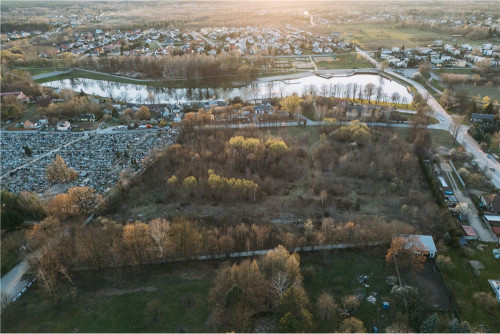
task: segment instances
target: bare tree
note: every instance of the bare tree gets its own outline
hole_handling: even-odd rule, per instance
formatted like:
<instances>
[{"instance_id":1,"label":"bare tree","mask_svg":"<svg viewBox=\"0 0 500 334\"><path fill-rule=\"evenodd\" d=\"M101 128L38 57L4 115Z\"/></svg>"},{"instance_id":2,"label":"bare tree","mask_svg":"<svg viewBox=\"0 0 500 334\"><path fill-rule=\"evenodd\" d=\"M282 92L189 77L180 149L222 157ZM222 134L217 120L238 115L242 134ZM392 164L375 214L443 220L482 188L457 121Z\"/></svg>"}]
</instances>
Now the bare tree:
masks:
<instances>
[{"instance_id":1,"label":"bare tree","mask_svg":"<svg viewBox=\"0 0 500 334\"><path fill-rule=\"evenodd\" d=\"M321 95L321 96L326 97L328 96L328 86L326 84L322 84L320 89Z\"/></svg>"},{"instance_id":2,"label":"bare tree","mask_svg":"<svg viewBox=\"0 0 500 334\"><path fill-rule=\"evenodd\" d=\"M271 81L266 84L267 93L270 100L272 97L273 92L274 88L274 83L275 82Z\"/></svg>"},{"instance_id":3,"label":"bare tree","mask_svg":"<svg viewBox=\"0 0 500 334\"><path fill-rule=\"evenodd\" d=\"M271 287L271 291L279 298L283 295L286 290L291 286L292 282L287 272L285 271L280 271L276 273L276 274L272 276L270 281Z\"/></svg>"},{"instance_id":4,"label":"bare tree","mask_svg":"<svg viewBox=\"0 0 500 334\"><path fill-rule=\"evenodd\" d=\"M464 123L465 123L465 117L463 116L455 115L451 117L453 119L451 123L450 122L450 127L449 129L453 137L455 143L457 140L457 138L461 131L462 131Z\"/></svg>"},{"instance_id":5,"label":"bare tree","mask_svg":"<svg viewBox=\"0 0 500 334\"><path fill-rule=\"evenodd\" d=\"M376 96L377 104L381 101L384 93L383 90L382 86L377 86L376 91Z\"/></svg>"},{"instance_id":6,"label":"bare tree","mask_svg":"<svg viewBox=\"0 0 500 334\"><path fill-rule=\"evenodd\" d=\"M284 93L286 89L286 85L287 86L283 81L280 81L278 84L278 89L280 94L280 98L283 98Z\"/></svg>"},{"instance_id":7,"label":"bare tree","mask_svg":"<svg viewBox=\"0 0 500 334\"><path fill-rule=\"evenodd\" d=\"M358 90L358 85L359 84L355 83L353 85L353 99L357 98L356 97L356 94ZM350 97L348 96L347 96L348 98Z\"/></svg>"},{"instance_id":8,"label":"bare tree","mask_svg":"<svg viewBox=\"0 0 500 334\"><path fill-rule=\"evenodd\" d=\"M400 94L398 92L394 92L391 96L391 99L394 104L400 103L399 102L400 98Z\"/></svg>"},{"instance_id":9,"label":"bare tree","mask_svg":"<svg viewBox=\"0 0 500 334\"><path fill-rule=\"evenodd\" d=\"M259 86L256 84L252 84L250 87L250 93L254 100L254 103L256 103L256 101L259 95L260 91Z\"/></svg>"},{"instance_id":10,"label":"bare tree","mask_svg":"<svg viewBox=\"0 0 500 334\"><path fill-rule=\"evenodd\" d=\"M349 98L353 89L352 85L353 84L349 83L346 86L345 91L345 95L348 99Z\"/></svg>"},{"instance_id":11,"label":"bare tree","mask_svg":"<svg viewBox=\"0 0 500 334\"><path fill-rule=\"evenodd\" d=\"M161 259L164 263L166 260L166 254L168 246L168 236L170 225L168 221L164 219L158 218L150 221L150 233L158 252Z\"/></svg>"},{"instance_id":12,"label":"bare tree","mask_svg":"<svg viewBox=\"0 0 500 334\"><path fill-rule=\"evenodd\" d=\"M375 89L375 85L372 83L368 83L364 88L365 98L367 98L369 103L370 103L372 95L373 95Z\"/></svg>"}]
</instances>

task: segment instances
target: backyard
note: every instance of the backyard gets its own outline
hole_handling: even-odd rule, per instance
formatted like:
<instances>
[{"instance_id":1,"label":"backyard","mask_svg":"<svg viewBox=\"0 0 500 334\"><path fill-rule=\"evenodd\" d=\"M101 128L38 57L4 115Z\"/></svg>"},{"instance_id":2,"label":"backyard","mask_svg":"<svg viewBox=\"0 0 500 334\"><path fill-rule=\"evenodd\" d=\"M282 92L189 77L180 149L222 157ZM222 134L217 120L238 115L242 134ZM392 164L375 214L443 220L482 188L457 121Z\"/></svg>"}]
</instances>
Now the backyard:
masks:
<instances>
[{"instance_id":1,"label":"backyard","mask_svg":"<svg viewBox=\"0 0 500 334\"><path fill-rule=\"evenodd\" d=\"M448 264L442 266L441 271L460 313L461 320L466 320L473 326L483 325L486 330L488 329L492 332L500 332L500 319L497 314L500 314L500 305L494 298L494 292L487 279L499 279L500 267L500 263L493 256L492 250L496 247L492 244L486 245L472 241L469 246L466 246L459 249L450 247L442 252L443 256L449 257ZM471 261L475 261L479 262L479 275L475 276ZM483 299L478 297L477 293L485 293L491 295L493 300Z\"/></svg>"},{"instance_id":2,"label":"backyard","mask_svg":"<svg viewBox=\"0 0 500 334\"><path fill-rule=\"evenodd\" d=\"M30 290L25 296L2 313L2 332L180 332L209 332L214 330L206 324L211 308L207 301L217 268L223 262L165 264L126 268L119 270L94 271L75 273L74 281L75 287L68 284L55 296L48 296L39 284ZM395 275L393 268L386 265L384 248L369 248L371 249L342 250L331 252L301 254L301 265L304 278L304 286L311 301L310 309L312 314L316 314L315 304L319 295L323 292L330 292L338 304L344 296L352 294L359 296L361 304L352 315L362 320L369 331L374 326L384 329L393 322L397 313L403 311L402 304L396 301L390 293L390 287L386 282L387 276ZM315 332L329 332L338 330L339 320L322 321L315 317ZM372 304L365 300L367 296L376 294L376 303ZM389 301L391 306L389 310L382 310L382 301ZM367 275L366 283L361 284L358 280L359 275Z\"/></svg>"}]
</instances>

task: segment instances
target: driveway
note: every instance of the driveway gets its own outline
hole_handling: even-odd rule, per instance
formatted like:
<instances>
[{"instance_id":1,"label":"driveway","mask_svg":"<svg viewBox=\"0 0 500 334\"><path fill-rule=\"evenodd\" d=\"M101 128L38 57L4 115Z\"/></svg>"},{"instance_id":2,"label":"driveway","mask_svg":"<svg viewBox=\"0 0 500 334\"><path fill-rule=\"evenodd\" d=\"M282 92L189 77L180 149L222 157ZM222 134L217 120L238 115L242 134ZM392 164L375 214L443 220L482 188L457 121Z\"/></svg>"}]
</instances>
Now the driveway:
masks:
<instances>
[{"instance_id":1,"label":"driveway","mask_svg":"<svg viewBox=\"0 0 500 334\"><path fill-rule=\"evenodd\" d=\"M451 167L448 163L442 162L440 165L441 170L448 176L448 180L450 181L450 185L458 202L467 204L467 209L466 214L470 225L475 231L479 239L480 240L486 242L496 242L497 240L495 236L491 232L488 228L483 225L482 220L478 213L477 209L468 195L461 191L455 181Z\"/></svg>"}]
</instances>

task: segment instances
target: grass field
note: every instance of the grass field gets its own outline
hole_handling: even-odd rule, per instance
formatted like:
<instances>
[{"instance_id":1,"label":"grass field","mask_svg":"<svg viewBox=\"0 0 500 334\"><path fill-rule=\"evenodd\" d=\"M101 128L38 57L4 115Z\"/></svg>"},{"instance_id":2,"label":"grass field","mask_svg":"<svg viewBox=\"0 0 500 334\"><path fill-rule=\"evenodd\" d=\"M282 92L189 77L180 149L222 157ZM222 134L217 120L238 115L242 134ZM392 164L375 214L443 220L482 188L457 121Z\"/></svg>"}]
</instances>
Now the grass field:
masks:
<instances>
[{"instance_id":1,"label":"grass field","mask_svg":"<svg viewBox=\"0 0 500 334\"><path fill-rule=\"evenodd\" d=\"M396 307L390 292L390 288L385 282L387 276L394 275L392 268L387 266L384 257L385 249L367 249L363 251L346 250L330 253L326 253L324 257L314 254L304 254L301 258L302 269L304 276L304 286L314 306L319 296L324 292L330 293L334 298L336 302L340 304L342 298L348 295L361 293L365 295L360 303L360 307L352 314L363 322L369 333L374 326L384 330L394 319ZM339 320L323 321L317 318L315 332L333 332L338 331ZM370 275L367 282L369 289L359 283L356 278L361 275ZM375 305L366 301L366 297L373 292L377 293L377 301ZM389 301L394 307L387 311L382 311L382 301Z\"/></svg>"},{"instance_id":2,"label":"grass field","mask_svg":"<svg viewBox=\"0 0 500 334\"><path fill-rule=\"evenodd\" d=\"M462 74L470 74L472 73L472 69L470 68L462 68L456 69L458 68L450 69L446 68L443 68L439 69L435 69L432 71L440 75L445 73Z\"/></svg>"},{"instance_id":3,"label":"grass field","mask_svg":"<svg viewBox=\"0 0 500 334\"><path fill-rule=\"evenodd\" d=\"M35 67L13 67L13 69L17 69L29 72L32 76L40 74L47 73L54 71L58 70L57 69L48 67L39 68Z\"/></svg>"},{"instance_id":4,"label":"grass field","mask_svg":"<svg viewBox=\"0 0 500 334\"><path fill-rule=\"evenodd\" d=\"M479 95L481 98L487 96L488 96L493 100L495 100L500 101L500 87L491 86L491 87L485 86L487 85L476 86L472 84L464 84L460 85L454 85L452 88L453 91L457 92L461 90L461 89L465 89L470 97Z\"/></svg>"},{"instance_id":5,"label":"grass field","mask_svg":"<svg viewBox=\"0 0 500 334\"><path fill-rule=\"evenodd\" d=\"M444 130L438 130L432 129L430 131L434 147L442 146L448 149L457 148L459 145L453 141L453 138L449 132ZM408 128L395 128L394 131L401 135L401 138L405 138L408 136L409 130Z\"/></svg>"},{"instance_id":6,"label":"grass field","mask_svg":"<svg viewBox=\"0 0 500 334\"><path fill-rule=\"evenodd\" d=\"M373 67L369 62L355 53L345 53L343 54L339 54L334 57L333 56L331 61L327 61L323 60L316 61L317 58L321 59L326 57L314 57L318 69L324 68L325 69L349 69L368 68Z\"/></svg>"},{"instance_id":7,"label":"grass field","mask_svg":"<svg viewBox=\"0 0 500 334\"><path fill-rule=\"evenodd\" d=\"M32 289L18 302L12 305L2 313L2 331L17 332L177 332L181 330L188 332L209 332L213 330L206 322L211 311L207 299L220 262L171 264L164 266L145 266L98 272L75 273L75 282L76 288L66 287L58 293L58 297L49 297L38 284ZM326 292L330 293L339 305L344 296L352 294L361 296L360 307L352 314L363 321L368 332L374 326L383 330L394 321L397 312L402 311L402 305L395 300L390 293L390 288L385 281L387 276L395 275L393 268L385 263L385 248L369 248L353 250L341 250L330 252L301 254L301 266L304 279L304 287L311 301L310 312L316 316L316 302L321 293ZM337 331L340 320L323 321L315 316L313 332L328 332ZM159 300L158 319L154 320L151 315L153 311L146 306L150 300ZM367 287L359 283L357 279L361 275L368 275ZM374 305L366 301L366 296L375 293L377 301ZM391 306L390 310L382 310L382 301L389 301Z\"/></svg>"},{"instance_id":8,"label":"grass field","mask_svg":"<svg viewBox=\"0 0 500 334\"><path fill-rule=\"evenodd\" d=\"M209 312L207 299L215 272L214 266L204 263L197 267L169 265L134 268L125 268L121 271L89 272L75 275L76 289L67 288L58 293L58 297L48 297L39 285L27 293L20 301L10 306L7 311L2 312L2 332L165 332L178 332L182 330L189 332L206 332L211 330L205 325ZM160 301L158 321L150 318L151 312L147 310L147 303L155 298Z\"/></svg>"},{"instance_id":9,"label":"grass field","mask_svg":"<svg viewBox=\"0 0 500 334\"><path fill-rule=\"evenodd\" d=\"M1 277L5 274L18 264L21 260L21 256L19 251L23 238L24 231L14 231L7 233L2 233L0 242L1 248Z\"/></svg>"},{"instance_id":10,"label":"grass field","mask_svg":"<svg viewBox=\"0 0 500 334\"><path fill-rule=\"evenodd\" d=\"M444 43L451 42L451 35L417 29L404 29L396 28L394 24L375 24L352 24L321 26L312 29L316 31L326 33L333 31L337 31L344 34L365 49L375 50L379 47L389 48L395 46L400 47L404 46L409 47L424 46L432 42L436 39L441 39ZM464 38L458 38L456 44L467 43L474 45L481 45L484 41L471 41Z\"/></svg>"},{"instance_id":11,"label":"grass field","mask_svg":"<svg viewBox=\"0 0 500 334\"><path fill-rule=\"evenodd\" d=\"M84 71L81 71L77 69L68 74L61 75L54 77L49 77L41 79L35 80L36 83L44 83L53 81L58 80L70 79L83 78L108 81L121 83L138 84L153 86L165 86L162 82L154 80L137 80L131 79L124 77L119 77L102 73L92 73Z\"/></svg>"},{"instance_id":12,"label":"grass field","mask_svg":"<svg viewBox=\"0 0 500 334\"><path fill-rule=\"evenodd\" d=\"M490 244L481 250L473 245L465 250L461 250L451 247L442 254L450 257L454 267L442 270L444 278L449 288L453 294L462 320L467 320L471 325L476 326L481 324L486 326L493 332L500 332L500 303L495 303L491 308L483 304L473 297L476 292L485 292L494 295L493 290L487 279L500 279L500 263L494 259L492 252L494 245ZM480 270L480 276L476 278L469 262L471 260L479 261L484 265L485 269Z\"/></svg>"}]
</instances>

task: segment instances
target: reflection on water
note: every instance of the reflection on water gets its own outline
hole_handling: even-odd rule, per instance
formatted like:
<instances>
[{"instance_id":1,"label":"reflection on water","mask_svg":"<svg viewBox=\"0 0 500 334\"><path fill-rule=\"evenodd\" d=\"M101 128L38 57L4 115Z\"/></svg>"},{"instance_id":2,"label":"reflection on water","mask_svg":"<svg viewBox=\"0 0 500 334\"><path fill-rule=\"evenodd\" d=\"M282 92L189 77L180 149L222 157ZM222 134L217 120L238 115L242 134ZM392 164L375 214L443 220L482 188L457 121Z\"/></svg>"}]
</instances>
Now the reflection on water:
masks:
<instances>
[{"instance_id":1,"label":"reflection on water","mask_svg":"<svg viewBox=\"0 0 500 334\"><path fill-rule=\"evenodd\" d=\"M253 84L245 87L237 88L171 88L119 83L108 81L79 78L54 81L42 84L49 87L71 89L78 92L82 91L88 94L111 98L127 102L140 103L168 103L194 101L201 101L213 99L220 99L224 100L238 96L248 101L272 97L283 97L293 94L314 93L325 96L338 97L359 97L361 91L365 99L369 83L373 85L371 100L396 101L400 103L408 103L412 101L412 97L404 86L395 81L386 79L378 75L360 74L348 77L335 77L328 79L312 75L307 77L287 80Z\"/></svg>"}]
</instances>

